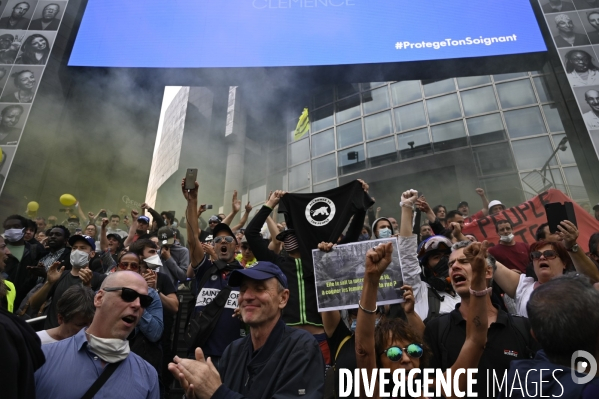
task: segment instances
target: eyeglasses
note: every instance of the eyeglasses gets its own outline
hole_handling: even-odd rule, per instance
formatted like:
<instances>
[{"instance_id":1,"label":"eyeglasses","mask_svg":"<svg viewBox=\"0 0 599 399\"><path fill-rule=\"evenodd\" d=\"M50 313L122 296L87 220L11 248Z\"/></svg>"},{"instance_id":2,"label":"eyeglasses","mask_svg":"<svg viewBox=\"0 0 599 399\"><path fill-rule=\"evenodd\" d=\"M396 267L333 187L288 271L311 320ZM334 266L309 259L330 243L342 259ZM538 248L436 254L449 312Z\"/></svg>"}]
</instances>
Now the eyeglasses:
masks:
<instances>
[{"instance_id":1,"label":"eyeglasses","mask_svg":"<svg viewBox=\"0 0 599 399\"><path fill-rule=\"evenodd\" d=\"M140 299L140 304L142 308L146 308L152 303L153 299L151 296L138 293L138 292L132 289L124 287L111 287L109 288L103 288L104 291L109 292L121 291L121 297L123 301L130 303L134 301L138 298Z\"/></svg>"},{"instance_id":2,"label":"eyeglasses","mask_svg":"<svg viewBox=\"0 0 599 399\"><path fill-rule=\"evenodd\" d=\"M213 241L215 244L219 244L223 239L228 243L232 243L234 241L234 237L228 236L218 236L214 238Z\"/></svg>"},{"instance_id":3,"label":"eyeglasses","mask_svg":"<svg viewBox=\"0 0 599 399\"><path fill-rule=\"evenodd\" d=\"M546 260L552 260L558 257L558 255L556 251L552 250L547 250L542 252L538 251L531 252L530 256L532 260L537 260L541 258L542 255Z\"/></svg>"},{"instance_id":4,"label":"eyeglasses","mask_svg":"<svg viewBox=\"0 0 599 399\"><path fill-rule=\"evenodd\" d=\"M127 270L129 268L133 271L138 271L139 269L139 264L134 262L120 262L118 265L119 269L123 270Z\"/></svg>"},{"instance_id":5,"label":"eyeglasses","mask_svg":"<svg viewBox=\"0 0 599 399\"><path fill-rule=\"evenodd\" d=\"M385 350L382 354L386 354L389 359L394 362L400 361L403 355L404 350L410 357L414 358L418 358L422 357L423 353L423 349L420 344L412 343L405 348L401 348L397 346L393 346Z\"/></svg>"}]
</instances>

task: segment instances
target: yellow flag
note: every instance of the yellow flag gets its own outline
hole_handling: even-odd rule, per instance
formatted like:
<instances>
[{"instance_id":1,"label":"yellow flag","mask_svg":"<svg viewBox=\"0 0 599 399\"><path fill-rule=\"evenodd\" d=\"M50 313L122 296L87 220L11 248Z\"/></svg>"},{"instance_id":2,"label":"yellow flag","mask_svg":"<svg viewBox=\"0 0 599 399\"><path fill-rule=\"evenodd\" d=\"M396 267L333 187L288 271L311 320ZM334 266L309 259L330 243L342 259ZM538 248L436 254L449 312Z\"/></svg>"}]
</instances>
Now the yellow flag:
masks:
<instances>
[{"instance_id":1,"label":"yellow flag","mask_svg":"<svg viewBox=\"0 0 599 399\"><path fill-rule=\"evenodd\" d=\"M309 130L310 126L308 112L308 108L304 108L303 112L302 113L299 118L294 135L294 141L298 140L299 139L305 135Z\"/></svg>"}]
</instances>

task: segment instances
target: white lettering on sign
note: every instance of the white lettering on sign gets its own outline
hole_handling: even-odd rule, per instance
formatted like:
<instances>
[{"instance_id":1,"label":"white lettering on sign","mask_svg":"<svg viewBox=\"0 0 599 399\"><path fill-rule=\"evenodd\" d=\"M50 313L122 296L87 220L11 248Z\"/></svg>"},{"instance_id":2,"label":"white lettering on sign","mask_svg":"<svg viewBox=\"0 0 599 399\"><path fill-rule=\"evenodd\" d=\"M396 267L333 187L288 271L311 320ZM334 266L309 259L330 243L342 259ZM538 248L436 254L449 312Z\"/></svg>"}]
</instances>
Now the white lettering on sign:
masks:
<instances>
[{"instance_id":1,"label":"white lettering on sign","mask_svg":"<svg viewBox=\"0 0 599 399\"><path fill-rule=\"evenodd\" d=\"M200 292L197 298L195 306L205 306L209 304L218 295L220 291L219 289L203 288ZM234 309L238 307L238 303L239 291L231 291L225 305L225 308Z\"/></svg>"}]
</instances>

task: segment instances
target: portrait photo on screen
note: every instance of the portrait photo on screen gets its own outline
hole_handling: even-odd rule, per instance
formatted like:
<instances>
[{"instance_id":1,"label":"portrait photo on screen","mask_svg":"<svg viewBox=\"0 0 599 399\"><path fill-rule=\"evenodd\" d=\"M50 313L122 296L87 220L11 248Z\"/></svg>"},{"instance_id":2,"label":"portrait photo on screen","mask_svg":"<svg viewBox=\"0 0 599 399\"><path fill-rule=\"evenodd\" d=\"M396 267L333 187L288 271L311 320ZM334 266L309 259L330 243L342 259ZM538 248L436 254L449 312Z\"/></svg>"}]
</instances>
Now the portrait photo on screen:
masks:
<instances>
[{"instance_id":1,"label":"portrait photo on screen","mask_svg":"<svg viewBox=\"0 0 599 399\"><path fill-rule=\"evenodd\" d=\"M19 103L30 103L32 102L39 84L44 68L43 66L14 66L10 72L9 77L0 98L0 102Z\"/></svg>"},{"instance_id":2,"label":"portrait photo on screen","mask_svg":"<svg viewBox=\"0 0 599 399\"><path fill-rule=\"evenodd\" d=\"M56 31L60 25L60 21L66 8L67 2L65 1L40 1L37 6L28 29L30 30L49 31Z\"/></svg>"},{"instance_id":3,"label":"portrait photo on screen","mask_svg":"<svg viewBox=\"0 0 599 399\"><path fill-rule=\"evenodd\" d=\"M26 30L29 25L37 3L37 0L28 0L24 1L20 0L11 0L8 1L0 19L0 29L21 30Z\"/></svg>"},{"instance_id":4,"label":"portrait photo on screen","mask_svg":"<svg viewBox=\"0 0 599 399\"><path fill-rule=\"evenodd\" d=\"M573 87L599 85L599 62L592 46L580 46L582 47L570 48L563 48L558 50L562 59L565 71L569 81Z\"/></svg>"},{"instance_id":5,"label":"portrait photo on screen","mask_svg":"<svg viewBox=\"0 0 599 399\"><path fill-rule=\"evenodd\" d=\"M576 9L573 4L571 0L541 0L540 2L543 12L547 14L550 13L558 13L562 12L575 11Z\"/></svg>"},{"instance_id":6,"label":"portrait photo on screen","mask_svg":"<svg viewBox=\"0 0 599 399\"><path fill-rule=\"evenodd\" d=\"M2 104L0 107L0 117L2 118L0 122L0 145L8 145L6 144L16 145L18 141L29 111L30 109L30 104Z\"/></svg>"},{"instance_id":7,"label":"portrait photo on screen","mask_svg":"<svg viewBox=\"0 0 599 399\"><path fill-rule=\"evenodd\" d=\"M552 36L558 48L565 47L581 46L591 44L582 25L582 23L577 12L565 12L567 13L551 14L545 15Z\"/></svg>"},{"instance_id":8,"label":"portrait photo on screen","mask_svg":"<svg viewBox=\"0 0 599 399\"><path fill-rule=\"evenodd\" d=\"M4 88L5 85L9 78L11 69L11 66L7 65L0 65L0 88Z\"/></svg>"},{"instance_id":9,"label":"portrait photo on screen","mask_svg":"<svg viewBox=\"0 0 599 399\"><path fill-rule=\"evenodd\" d=\"M31 65L45 65L49 56L53 42L57 32L47 31L28 31L23 40L15 62L16 64Z\"/></svg>"},{"instance_id":10,"label":"portrait photo on screen","mask_svg":"<svg viewBox=\"0 0 599 399\"><path fill-rule=\"evenodd\" d=\"M0 30L0 64L6 64L10 65L14 64L23 40L27 31L4 30Z\"/></svg>"},{"instance_id":11,"label":"portrait photo on screen","mask_svg":"<svg viewBox=\"0 0 599 399\"><path fill-rule=\"evenodd\" d=\"M589 130L595 129L599 129L599 85L594 86L582 87L576 87L573 89L586 125Z\"/></svg>"},{"instance_id":12,"label":"portrait photo on screen","mask_svg":"<svg viewBox=\"0 0 599 399\"><path fill-rule=\"evenodd\" d=\"M595 8L599 8L599 0L573 0L574 2L575 7L579 10L583 10Z\"/></svg>"},{"instance_id":13,"label":"portrait photo on screen","mask_svg":"<svg viewBox=\"0 0 599 399\"><path fill-rule=\"evenodd\" d=\"M2 154L0 161L0 189L3 185L5 180L16 151L16 146L1 146L0 149Z\"/></svg>"},{"instance_id":14,"label":"portrait photo on screen","mask_svg":"<svg viewBox=\"0 0 599 399\"><path fill-rule=\"evenodd\" d=\"M599 9L593 9L591 10L581 11L578 13L591 44L599 44Z\"/></svg>"}]
</instances>

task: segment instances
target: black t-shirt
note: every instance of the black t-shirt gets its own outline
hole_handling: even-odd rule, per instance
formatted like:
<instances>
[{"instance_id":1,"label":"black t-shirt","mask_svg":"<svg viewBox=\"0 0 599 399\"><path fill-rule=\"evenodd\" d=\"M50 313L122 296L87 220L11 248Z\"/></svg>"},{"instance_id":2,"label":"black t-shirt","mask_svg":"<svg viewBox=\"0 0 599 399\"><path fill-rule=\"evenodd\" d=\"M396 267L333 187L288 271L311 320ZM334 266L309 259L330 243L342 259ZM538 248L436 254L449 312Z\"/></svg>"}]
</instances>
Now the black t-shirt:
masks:
<instances>
[{"instance_id":1,"label":"black t-shirt","mask_svg":"<svg viewBox=\"0 0 599 399\"><path fill-rule=\"evenodd\" d=\"M310 250L317 248L320 242L331 242L335 244L352 216L359 211L365 212L374 202L367 193L365 193L360 182L356 180L337 188L319 193L299 194L287 194L283 196L279 204L279 213L283 213L288 227L293 228L296 232L302 255L312 258Z\"/></svg>"},{"instance_id":2,"label":"black t-shirt","mask_svg":"<svg viewBox=\"0 0 599 399\"><path fill-rule=\"evenodd\" d=\"M530 358L538 347L530 333L530 325L527 318L510 315L498 308L497 320L488 328L487 343L478 365L477 383L474 388L479 397L487 397L487 370L493 370L500 381L512 361ZM448 369L454 364L458 357L466 338L466 322L460 313L458 304L452 312L434 319L428 322L425 329L424 338L431 351L430 364L425 367ZM490 376L492 380L492 372Z\"/></svg>"},{"instance_id":3,"label":"black t-shirt","mask_svg":"<svg viewBox=\"0 0 599 399\"><path fill-rule=\"evenodd\" d=\"M342 320L340 320L332 336L327 338L331 356L335 369L335 389L336 397L339 397L339 369L349 369L352 371L357 368L357 364L355 350L355 336ZM348 397L354 398L353 384L352 389ZM341 350L339 348L342 343ZM338 350L339 354L336 356Z\"/></svg>"},{"instance_id":4,"label":"black t-shirt","mask_svg":"<svg viewBox=\"0 0 599 399\"><path fill-rule=\"evenodd\" d=\"M166 296L173 293L176 293L176 290L173 284L166 274L159 272L157 272L156 290ZM163 305L163 312L167 313L172 315L171 311L170 313Z\"/></svg>"}]
</instances>

